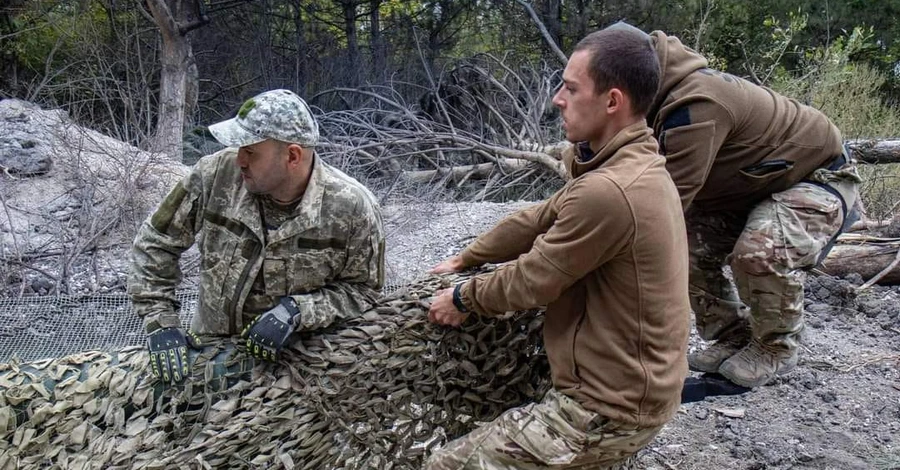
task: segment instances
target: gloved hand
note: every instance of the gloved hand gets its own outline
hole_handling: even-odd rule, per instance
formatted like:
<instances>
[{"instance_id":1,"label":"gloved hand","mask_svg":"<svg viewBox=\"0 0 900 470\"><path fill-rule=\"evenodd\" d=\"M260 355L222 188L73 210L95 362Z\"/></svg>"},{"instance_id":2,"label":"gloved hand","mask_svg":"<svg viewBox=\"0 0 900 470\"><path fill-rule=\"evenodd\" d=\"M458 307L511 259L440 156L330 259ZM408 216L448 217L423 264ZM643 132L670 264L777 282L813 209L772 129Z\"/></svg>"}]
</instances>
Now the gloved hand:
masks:
<instances>
[{"instance_id":1,"label":"gloved hand","mask_svg":"<svg viewBox=\"0 0 900 470\"><path fill-rule=\"evenodd\" d=\"M291 297L283 297L278 305L260 315L252 322L246 326L241 335L246 341L247 348L251 355L264 360L276 361L280 351L284 346L288 338L293 331L297 318L300 314L299 308Z\"/></svg>"},{"instance_id":2,"label":"gloved hand","mask_svg":"<svg viewBox=\"0 0 900 470\"><path fill-rule=\"evenodd\" d=\"M156 378L168 383L175 383L180 382L188 375L190 367L187 354L188 339L180 328L159 328L148 335L148 347L150 354L150 361L152 372Z\"/></svg>"}]
</instances>

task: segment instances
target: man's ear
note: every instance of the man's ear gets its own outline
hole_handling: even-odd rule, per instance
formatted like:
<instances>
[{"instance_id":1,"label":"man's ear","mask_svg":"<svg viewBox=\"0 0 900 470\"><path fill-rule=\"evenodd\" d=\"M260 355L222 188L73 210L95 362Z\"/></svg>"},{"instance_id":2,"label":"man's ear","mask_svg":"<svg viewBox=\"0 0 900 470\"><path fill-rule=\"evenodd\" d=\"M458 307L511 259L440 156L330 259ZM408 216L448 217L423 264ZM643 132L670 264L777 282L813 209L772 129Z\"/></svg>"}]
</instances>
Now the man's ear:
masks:
<instances>
[{"instance_id":1,"label":"man's ear","mask_svg":"<svg viewBox=\"0 0 900 470\"><path fill-rule=\"evenodd\" d=\"M611 88L608 93L607 104L607 111L609 115L623 111L627 105L627 96L618 88Z\"/></svg>"},{"instance_id":2,"label":"man's ear","mask_svg":"<svg viewBox=\"0 0 900 470\"><path fill-rule=\"evenodd\" d=\"M303 154L304 156L303 148L297 144L292 143L287 146L288 156L288 163L299 165L303 163Z\"/></svg>"}]
</instances>

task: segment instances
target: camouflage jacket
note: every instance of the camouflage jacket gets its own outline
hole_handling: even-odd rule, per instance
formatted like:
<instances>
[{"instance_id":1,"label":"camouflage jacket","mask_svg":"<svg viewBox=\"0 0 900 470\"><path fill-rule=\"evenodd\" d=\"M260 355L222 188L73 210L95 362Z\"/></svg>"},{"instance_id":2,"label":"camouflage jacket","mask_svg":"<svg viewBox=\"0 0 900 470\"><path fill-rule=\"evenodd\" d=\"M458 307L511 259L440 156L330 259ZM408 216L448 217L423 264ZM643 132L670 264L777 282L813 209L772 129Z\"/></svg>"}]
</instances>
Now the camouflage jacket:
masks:
<instances>
[{"instance_id":1,"label":"camouflage jacket","mask_svg":"<svg viewBox=\"0 0 900 470\"><path fill-rule=\"evenodd\" d=\"M291 295L301 311L298 330L321 328L337 320L356 316L369 307L383 283L384 237L380 210L373 196L363 185L316 157L308 187L295 211L299 214L265 237L258 196L248 193L243 186L239 168L235 165L236 149L229 148L201 159L187 176L175 186L158 208L142 225L134 241L128 290L137 313L147 325L154 321L163 327L181 326L175 290L181 279L179 260L182 253L197 241L201 256L200 301L190 328L200 335L233 335L239 333L246 322L244 306L254 282L261 273L266 295L274 307L282 296Z\"/></svg>"}]
</instances>

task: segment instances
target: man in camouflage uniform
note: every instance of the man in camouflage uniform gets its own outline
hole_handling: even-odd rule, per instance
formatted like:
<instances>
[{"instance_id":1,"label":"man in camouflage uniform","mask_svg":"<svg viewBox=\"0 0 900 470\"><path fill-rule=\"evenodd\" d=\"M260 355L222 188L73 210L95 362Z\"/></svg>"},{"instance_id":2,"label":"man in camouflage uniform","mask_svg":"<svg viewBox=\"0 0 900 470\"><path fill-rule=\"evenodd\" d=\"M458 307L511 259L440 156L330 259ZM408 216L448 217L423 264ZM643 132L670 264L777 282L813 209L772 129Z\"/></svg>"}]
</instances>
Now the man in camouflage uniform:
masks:
<instances>
[{"instance_id":1,"label":"man in camouflage uniform","mask_svg":"<svg viewBox=\"0 0 900 470\"><path fill-rule=\"evenodd\" d=\"M840 132L822 112L737 77L709 69L705 59L675 38L658 31L649 35L658 56L662 72L660 89L648 115L648 123L653 127L669 170L680 192L687 222L691 261L690 292L698 333L704 340L716 340L709 348L688 356L691 370L720 373L738 385L757 388L797 365L799 337L803 327L803 288L806 272L824 258L837 236L855 220L860 177L844 149ZM725 264L730 265L733 281L722 271ZM612 26L635 29L622 23Z\"/></svg>"},{"instance_id":2,"label":"man in camouflage uniform","mask_svg":"<svg viewBox=\"0 0 900 470\"><path fill-rule=\"evenodd\" d=\"M314 150L319 136L317 124L304 100L288 90L273 90L245 101L235 118L210 126L213 136L228 148L200 160L144 223L135 239L131 258L132 270L128 286L137 314L145 320L153 370L166 381L179 381L187 372L186 347L206 336L242 335L251 353L261 359L274 360L293 332L324 327L336 321L357 316L371 305L383 283L384 236L380 211L373 195L361 184L318 158ZM178 258L197 241L201 256L200 301L187 337L182 330L174 292L181 278Z\"/></svg>"},{"instance_id":3,"label":"man in camouflage uniform","mask_svg":"<svg viewBox=\"0 0 900 470\"><path fill-rule=\"evenodd\" d=\"M563 74L564 84L552 101L561 109L567 140L574 143L563 156L572 179L548 200L509 216L458 254L435 267L432 272L452 272L486 263L511 262L437 294L428 312L431 322L457 327L472 313L490 316L547 305L542 332L554 386L540 402L509 410L495 420L444 446L431 456L426 467L433 470L482 469L599 469L616 465L648 444L678 409L685 374L689 317L687 240L679 196L644 118L657 89L659 68L654 51L644 35L628 31L603 31L586 36L576 47Z\"/></svg>"}]
</instances>

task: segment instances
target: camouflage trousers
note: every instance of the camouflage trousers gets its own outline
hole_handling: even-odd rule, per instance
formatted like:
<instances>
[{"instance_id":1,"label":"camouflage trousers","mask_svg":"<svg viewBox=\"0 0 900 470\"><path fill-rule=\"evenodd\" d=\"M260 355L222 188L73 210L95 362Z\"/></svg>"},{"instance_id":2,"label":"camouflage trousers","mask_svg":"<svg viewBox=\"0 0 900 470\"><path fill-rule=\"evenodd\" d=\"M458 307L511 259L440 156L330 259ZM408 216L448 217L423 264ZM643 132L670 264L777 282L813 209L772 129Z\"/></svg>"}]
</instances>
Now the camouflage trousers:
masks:
<instances>
[{"instance_id":1,"label":"camouflage trousers","mask_svg":"<svg viewBox=\"0 0 900 470\"><path fill-rule=\"evenodd\" d=\"M508 410L495 420L447 444L433 453L424 466L430 470L488 469L492 470L535 469L602 469L613 468L627 459L654 439L663 426L644 428L612 421L584 408L574 400L552 388L540 402Z\"/></svg>"},{"instance_id":2,"label":"camouflage trousers","mask_svg":"<svg viewBox=\"0 0 900 470\"><path fill-rule=\"evenodd\" d=\"M859 178L854 165L847 164L836 171L819 169L806 181L801 182L758 203L749 213L741 214L691 210L686 214L690 255L690 295L698 332L703 339L714 340L750 326L754 339L772 348L790 352L796 350L803 325L803 286L807 271L818 264L845 223L845 208L849 212L857 202ZM730 264L732 278L726 277L722 267ZM824 183L842 196L837 195L825 188Z\"/></svg>"}]
</instances>

